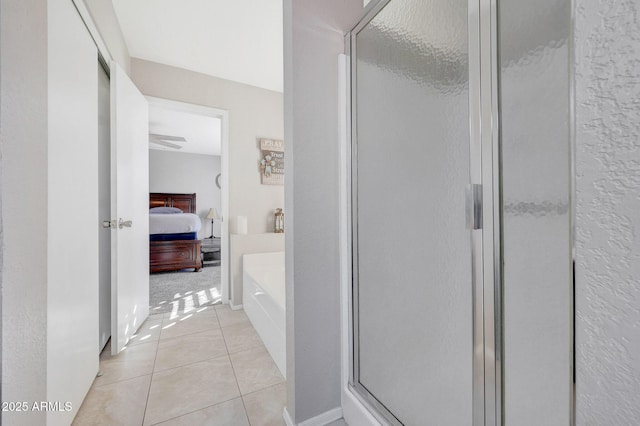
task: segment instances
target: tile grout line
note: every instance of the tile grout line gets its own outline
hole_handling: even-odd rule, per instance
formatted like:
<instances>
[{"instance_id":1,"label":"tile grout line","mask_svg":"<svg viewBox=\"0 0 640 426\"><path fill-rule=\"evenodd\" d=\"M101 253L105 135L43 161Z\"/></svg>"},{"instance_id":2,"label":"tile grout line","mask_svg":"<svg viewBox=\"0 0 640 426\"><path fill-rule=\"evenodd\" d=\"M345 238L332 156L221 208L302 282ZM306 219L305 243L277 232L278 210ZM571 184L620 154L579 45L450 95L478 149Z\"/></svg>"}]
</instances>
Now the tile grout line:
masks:
<instances>
[{"instance_id":1,"label":"tile grout line","mask_svg":"<svg viewBox=\"0 0 640 426\"><path fill-rule=\"evenodd\" d=\"M133 379L138 378L152 374L153 370L151 373L140 373L130 377L121 378L121 379L105 383L96 383L97 377L92 384L92 388L105 386L115 384L124 381ZM152 342L147 342L132 346L141 346L145 344L150 344L154 343L158 344L160 342L154 341L150 341ZM158 348L156 345L156 354ZM100 370L103 367L99 366ZM101 363L105 361L99 361ZM126 346L127 348L130 346Z\"/></svg>"},{"instance_id":2,"label":"tile grout line","mask_svg":"<svg viewBox=\"0 0 640 426\"><path fill-rule=\"evenodd\" d=\"M223 335L223 339L225 343L225 347L227 351L227 355L229 358L231 367L236 381L236 385L238 389L240 395L240 399L242 404L244 413L248 423L251 426L251 421L249 418L244 400L242 393L242 391L240 388L237 376L233 362L231 358L231 354L229 352L227 344L226 339L224 336L224 332L222 330L222 326L221 329Z\"/></svg>"},{"instance_id":3,"label":"tile grout line","mask_svg":"<svg viewBox=\"0 0 640 426\"><path fill-rule=\"evenodd\" d=\"M201 310L205 310L209 308L214 312L218 310L215 306L225 306L220 303L216 303L214 304L207 304L199 306L196 308L194 308L193 313L202 313L197 311ZM169 312L155 313L152 315L161 315L163 316L159 319L171 319L166 316L173 313L174 312L170 311ZM177 314L177 317L188 315L190 313L181 312L183 313Z\"/></svg>"},{"instance_id":4,"label":"tile grout line","mask_svg":"<svg viewBox=\"0 0 640 426\"><path fill-rule=\"evenodd\" d=\"M240 399L243 406L243 411L244 409L245 416L247 419L247 421L249 424L251 426L251 419L249 418L245 403L244 398L241 393L241 395Z\"/></svg>"},{"instance_id":5,"label":"tile grout line","mask_svg":"<svg viewBox=\"0 0 640 426\"><path fill-rule=\"evenodd\" d=\"M185 314L185 313L179 315L173 318L168 317L164 318L163 316L162 320L163 322L166 321L171 321L178 320L185 317L189 316L208 315L206 314L216 313L216 312L215 308L211 310L203 310L199 312L197 311L190 313Z\"/></svg>"},{"instance_id":6,"label":"tile grout line","mask_svg":"<svg viewBox=\"0 0 640 426\"><path fill-rule=\"evenodd\" d=\"M195 334L210 332L211 330L212 329L208 329L206 330L202 330L193 332L189 332L179 335L171 337L163 338L165 339L160 338L159 337L158 342L167 341L188 336ZM218 329L220 329L221 330L219 326Z\"/></svg>"},{"instance_id":7,"label":"tile grout line","mask_svg":"<svg viewBox=\"0 0 640 426\"><path fill-rule=\"evenodd\" d=\"M141 377L148 376L152 374L152 371L151 373L141 374L134 376L125 378L111 382L100 384L95 384L95 383L91 386L94 388L98 388L119 383L129 380L136 379Z\"/></svg>"},{"instance_id":8,"label":"tile grout line","mask_svg":"<svg viewBox=\"0 0 640 426\"><path fill-rule=\"evenodd\" d=\"M243 395L241 396L243 397L251 395L255 393L264 391L271 388L282 385L284 383L286 383L286 380L281 381L281 382L267 386L263 388L259 389L256 390Z\"/></svg>"},{"instance_id":9,"label":"tile grout line","mask_svg":"<svg viewBox=\"0 0 640 426\"><path fill-rule=\"evenodd\" d=\"M182 337L188 335L210 331L210 329L206 329L202 330L189 332L175 336L162 339L162 330L159 338L159 341L175 339L176 338ZM217 320L217 316L216 315L216 319L218 322L218 328L221 329L220 325L219 324L219 320Z\"/></svg>"},{"instance_id":10,"label":"tile grout line","mask_svg":"<svg viewBox=\"0 0 640 426\"><path fill-rule=\"evenodd\" d=\"M168 368L156 371L152 372L154 373L158 373L165 372L172 370L189 366L207 361L216 360L225 357L229 357L229 356L228 352L227 354L219 356L208 358L202 360L191 362L186 364Z\"/></svg>"},{"instance_id":11,"label":"tile grout line","mask_svg":"<svg viewBox=\"0 0 640 426\"><path fill-rule=\"evenodd\" d=\"M223 401L217 402L217 403L200 408L194 410L187 413L182 414L178 416L163 420L157 423L154 423L148 426L155 426L171 420L174 420L179 418L185 416L204 410L224 404L237 399L241 399L241 397L235 397Z\"/></svg>"},{"instance_id":12,"label":"tile grout line","mask_svg":"<svg viewBox=\"0 0 640 426\"><path fill-rule=\"evenodd\" d=\"M159 349L160 343L160 335L157 343L155 355L151 373L151 379L150 377L149 387L147 391L147 397L145 401L145 405L144 410L142 422L141 426L143 426L146 415L149 402L150 392L155 372L155 366Z\"/></svg>"}]
</instances>

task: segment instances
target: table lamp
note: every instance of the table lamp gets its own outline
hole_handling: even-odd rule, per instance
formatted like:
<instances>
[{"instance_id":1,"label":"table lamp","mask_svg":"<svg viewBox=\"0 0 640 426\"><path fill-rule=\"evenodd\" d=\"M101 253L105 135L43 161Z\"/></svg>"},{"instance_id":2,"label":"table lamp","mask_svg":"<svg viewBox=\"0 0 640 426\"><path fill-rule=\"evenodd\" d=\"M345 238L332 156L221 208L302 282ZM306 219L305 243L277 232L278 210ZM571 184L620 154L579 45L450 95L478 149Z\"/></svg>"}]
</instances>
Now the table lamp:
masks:
<instances>
[{"instance_id":1,"label":"table lamp","mask_svg":"<svg viewBox=\"0 0 640 426\"><path fill-rule=\"evenodd\" d=\"M211 236L207 238L211 238L211 239L215 238L214 236L214 221L215 219L219 219L216 208L210 208L208 213L206 217L207 219L211 219L212 227L211 232Z\"/></svg>"}]
</instances>

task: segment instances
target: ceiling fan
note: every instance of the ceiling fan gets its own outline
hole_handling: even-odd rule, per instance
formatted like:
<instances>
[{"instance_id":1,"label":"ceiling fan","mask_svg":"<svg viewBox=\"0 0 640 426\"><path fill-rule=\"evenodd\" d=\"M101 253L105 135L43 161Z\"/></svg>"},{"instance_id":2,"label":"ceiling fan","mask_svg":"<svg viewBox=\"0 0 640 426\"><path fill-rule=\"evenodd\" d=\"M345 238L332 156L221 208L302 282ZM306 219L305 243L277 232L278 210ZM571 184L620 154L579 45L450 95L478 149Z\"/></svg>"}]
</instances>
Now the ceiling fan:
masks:
<instances>
[{"instance_id":1,"label":"ceiling fan","mask_svg":"<svg viewBox=\"0 0 640 426\"><path fill-rule=\"evenodd\" d=\"M151 143L174 149L182 149L183 146L171 142L179 142L186 143L186 139L183 137L174 136L149 133L149 143Z\"/></svg>"}]
</instances>

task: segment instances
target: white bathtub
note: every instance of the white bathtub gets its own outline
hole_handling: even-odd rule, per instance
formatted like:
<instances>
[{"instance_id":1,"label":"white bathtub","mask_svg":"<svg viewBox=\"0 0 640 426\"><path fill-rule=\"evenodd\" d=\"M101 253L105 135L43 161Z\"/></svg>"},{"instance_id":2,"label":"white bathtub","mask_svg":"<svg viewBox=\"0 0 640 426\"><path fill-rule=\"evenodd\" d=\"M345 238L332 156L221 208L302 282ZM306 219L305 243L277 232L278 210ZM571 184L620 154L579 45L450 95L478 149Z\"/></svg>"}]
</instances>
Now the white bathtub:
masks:
<instances>
[{"instance_id":1,"label":"white bathtub","mask_svg":"<svg viewBox=\"0 0 640 426\"><path fill-rule=\"evenodd\" d=\"M243 256L243 308L283 376L286 378L286 336L285 327L286 323L285 304L285 269L284 252L249 254Z\"/></svg>"}]
</instances>

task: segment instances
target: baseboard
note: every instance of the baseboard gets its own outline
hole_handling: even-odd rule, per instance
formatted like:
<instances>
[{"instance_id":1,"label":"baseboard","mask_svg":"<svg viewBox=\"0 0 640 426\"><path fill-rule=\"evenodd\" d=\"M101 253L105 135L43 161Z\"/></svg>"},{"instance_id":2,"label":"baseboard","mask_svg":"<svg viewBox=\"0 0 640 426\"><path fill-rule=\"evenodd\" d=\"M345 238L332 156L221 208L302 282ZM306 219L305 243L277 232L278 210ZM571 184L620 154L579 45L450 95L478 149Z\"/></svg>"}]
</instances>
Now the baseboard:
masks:
<instances>
[{"instance_id":1,"label":"baseboard","mask_svg":"<svg viewBox=\"0 0 640 426\"><path fill-rule=\"evenodd\" d=\"M340 407L330 410L312 418L306 420L296 425L292 420L285 406L283 413L283 418L287 426L324 426L330 423L342 418L342 408Z\"/></svg>"},{"instance_id":2,"label":"baseboard","mask_svg":"<svg viewBox=\"0 0 640 426\"><path fill-rule=\"evenodd\" d=\"M230 301L229 300L229 305L231 310L238 310L243 309L243 304L235 305Z\"/></svg>"},{"instance_id":3,"label":"baseboard","mask_svg":"<svg viewBox=\"0 0 640 426\"><path fill-rule=\"evenodd\" d=\"M372 413L359 398L359 397L355 395L349 387L346 387L343 391L342 401L343 415L346 423L351 426L381 426L382 424Z\"/></svg>"},{"instance_id":4,"label":"baseboard","mask_svg":"<svg viewBox=\"0 0 640 426\"><path fill-rule=\"evenodd\" d=\"M288 412L286 407L284 407L283 412L283 418L285 422L286 426L295 426Z\"/></svg>"}]
</instances>

